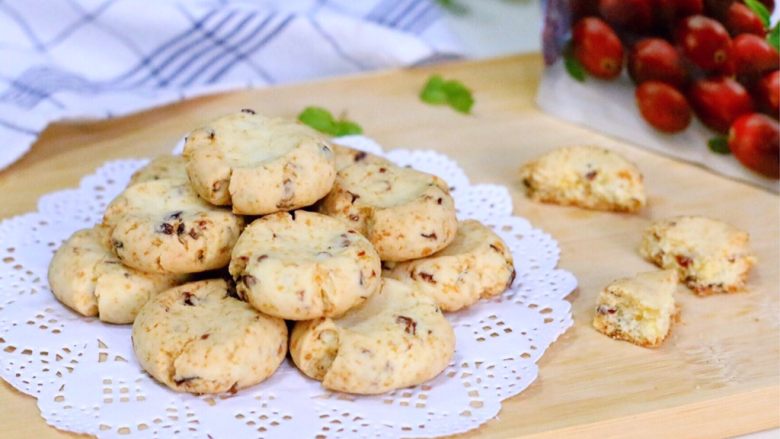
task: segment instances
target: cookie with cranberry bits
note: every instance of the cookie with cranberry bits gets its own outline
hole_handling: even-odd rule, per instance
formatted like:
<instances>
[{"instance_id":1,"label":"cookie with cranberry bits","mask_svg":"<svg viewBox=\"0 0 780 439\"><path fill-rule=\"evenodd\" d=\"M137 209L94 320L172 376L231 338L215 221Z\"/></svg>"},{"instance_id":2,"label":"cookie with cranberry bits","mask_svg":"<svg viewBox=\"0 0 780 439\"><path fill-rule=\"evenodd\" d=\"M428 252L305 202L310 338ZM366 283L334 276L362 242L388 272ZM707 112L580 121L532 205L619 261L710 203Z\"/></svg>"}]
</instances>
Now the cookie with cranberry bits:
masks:
<instances>
[{"instance_id":1,"label":"cookie with cranberry bits","mask_svg":"<svg viewBox=\"0 0 780 439\"><path fill-rule=\"evenodd\" d=\"M234 298L224 280L215 279L189 283L160 293L144 306L134 322L132 332L133 348L140 364L153 378L174 390L198 394L208 393L233 392L261 382L273 374L285 358L287 350L288 332L284 321L258 312L246 303Z\"/></svg>"},{"instance_id":2,"label":"cookie with cranberry bits","mask_svg":"<svg viewBox=\"0 0 780 439\"><path fill-rule=\"evenodd\" d=\"M633 277L619 279L606 286L599 294L594 318L592 324L596 330L614 339L623 340L645 347L657 347L667 338L678 313L678 307L675 302L674 295L677 285L677 273L673 270L665 270L637 274Z\"/></svg>"},{"instance_id":3,"label":"cookie with cranberry bits","mask_svg":"<svg viewBox=\"0 0 780 439\"><path fill-rule=\"evenodd\" d=\"M321 203L319 208L322 213L338 218L367 237L377 250L383 261L402 261L428 256L445 247L454 239L457 228L454 202L444 181L433 175L393 165L356 164L339 171L332 191Z\"/></svg>"},{"instance_id":4,"label":"cookie with cranberry bits","mask_svg":"<svg viewBox=\"0 0 780 439\"><path fill-rule=\"evenodd\" d=\"M214 206L201 199L187 182L166 179L138 183L127 188L108 205L101 226L107 244L124 264L145 272L172 273L192 273L225 267L229 263L231 251L244 225L244 219L225 209Z\"/></svg>"},{"instance_id":5,"label":"cookie with cranberry bits","mask_svg":"<svg viewBox=\"0 0 780 439\"><path fill-rule=\"evenodd\" d=\"M109 249L102 244L98 233L95 228L79 230L70 236L55 253L49 266L48 275L49 284L52 292L59 301L83 316L97 316L101 321L119 324L132 323L140 308L155 294L179 284L185 280L186 276L165 274L146 273L124 266Z\"/></svg>"},{"instance_id":6,"label":"cookie with cranberry bits","mask_svg":"<svg viewBox=\"0 0 780 439\"><path fill-rule=\"evenodd\" d=\"M322 382L323 387L331 390L359 394L376 394L419 384L433 378L446 368L452 358L455 347L454 331L433 300L426 295L392 279L383 279L383 286L362 305L349 311L339 319L324 318L296 323L291 336L290 352L295 365L306 375Z\"/></svg>"},{"instance_id":7,"label":"cookie with cranberry bits","mask_svg":"<svg viewBox=\"0 0 780 439\"><path fill-rule=\"evenodd\" d=\"M536 201L599 210L626 212L636 212L645 205L646 199L642 175L636 166L615 152L610 150L593 146L580 146L556 149L524 165L520 171L522 182L528 197Z\"/></svg>"},{"instance_id":8,"label":"cookie with cranberry bits","mask_svg":"<svg viewBox=\"0 0 780 439\"><path fill-rule=\"evenodd\" d=\"M698 295L703 296L718 293L734 293L744 290L748 274L756 260L749 247L749 237L748 233L721 221L699 216L681 216L655 222L644 233L640 247L640 253L646 258L662 268L676 270L680 279L684 283Z\"/></svg>"},{"instance_id":9,"label":"cookie with cranberry bits","mask_svg":"<svg viewBox=\"0 0 780 439\"><path fill-rule=\"evenodd\" d=\"M394 264L392 268L385 272L385 276L399 280L432 297L443 311L455 311L473 304L482 299L493 297L503 292L511 285L515 275L512 255L503 240L489 228L474 220L460 221L455 239L444 249L428 257Z\"/></svg>"},{"instance_id":10,"label":"cookie with cranberry bits","mask_svg":"<svg viewBox=\"0 0 780 439\"><path fill-rule=\"evenodd\" d=\"M339 171L347 167L357 163L380 164L393 164L390 161L380 156L356 149L341 145L333 142L332 145L335 157L335 167L337 171Z\"/></svg>"},{"instance_id":11,"label":"cookie with cranberry bits","mask_svg":"<svg viewBox=\"0 0 780 439\"><path fill-rule=\"evenodd\" d=\"M236 281L237 293L257 309L267 314L291 320L306 320L321 317L336 317L364 301L379 288L381 273L381 263L378 255L367 239L336 219L321 214L303 211L294 211L269 215L256 220L245 229L233 250L229 271Z\"/></svg>"},{"instance_id":12,"label":"cookie with cranberry bits","mask_svg":"<svg viewBox=\"0 0 780 439\"><path fill-rule=\"evenodd\" d=\"M233 211L240 214L259 215L291 210L310 205L323 197L330 191L335 177L334 156L331 145L319 134L305 125L296 122L264 117L250 110L221 117L187 135L183 154L187 164L187 172L197 193L204 199L215 205L232 205Z\"/></svg>"},{"instance_id":13,"label":"cookie with cranberry bits","mask_svg":"<svg viewBox=\"0 0 780 439\"><path fill-rule=\"evenodd\" d=\"M131 177L129 185L150 181L165 179L170 179L188 182L188 177L186 171L186 163L181 155L162 155L151 160L150 163L136 171Z\"/></svg>"}]
</instances>

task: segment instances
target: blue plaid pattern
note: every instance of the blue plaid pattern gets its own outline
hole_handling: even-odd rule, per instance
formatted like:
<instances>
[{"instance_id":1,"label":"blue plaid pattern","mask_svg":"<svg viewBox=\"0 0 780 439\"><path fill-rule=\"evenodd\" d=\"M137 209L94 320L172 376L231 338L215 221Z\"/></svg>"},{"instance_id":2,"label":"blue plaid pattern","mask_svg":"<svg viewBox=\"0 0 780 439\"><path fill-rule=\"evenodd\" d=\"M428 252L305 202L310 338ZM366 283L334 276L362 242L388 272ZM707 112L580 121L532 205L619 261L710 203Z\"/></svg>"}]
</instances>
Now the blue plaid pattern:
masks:
<instances>
[{"instance_id":1,"label":"blue plaid pattern","mask_svg":"<svg viewBox=\"0 0 780 439\"><path fill-rule=\"evenodd\" d=\"M109 117L188 97L233 87L257 86L420 63L459 55L459 47L446 30L440 11L433 0L211 0L138 2L134 0L0 0L0 58L6 61L0 64L0 136L6 140L0 151L0 169L22 154L51 120L76 117Z\"/></svg>"}]
</instances>

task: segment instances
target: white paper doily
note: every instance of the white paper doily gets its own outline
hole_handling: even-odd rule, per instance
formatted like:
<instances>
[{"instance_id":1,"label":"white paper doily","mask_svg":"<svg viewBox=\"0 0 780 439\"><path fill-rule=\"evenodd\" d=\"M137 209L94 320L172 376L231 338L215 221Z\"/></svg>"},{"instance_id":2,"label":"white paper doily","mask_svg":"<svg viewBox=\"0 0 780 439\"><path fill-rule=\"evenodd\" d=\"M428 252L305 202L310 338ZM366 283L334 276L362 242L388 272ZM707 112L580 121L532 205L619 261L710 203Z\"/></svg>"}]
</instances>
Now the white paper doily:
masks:
<instances>
[{"instance_id":1,"label":"white paper doily","mask_svg":"<svg viewBox=\"0 0 780 439\"><path fill-rule=\"evenodd\" d=\"M489 225L505 240L514 255L517 277L512 287L497 299L482 302L462 312L447 314L456 331L457 347L453 361L441 375L426 384L374 397L358 397L324 391L318 382L305 377L287 360L269 380L233 395L199 396L175 393L153 381L138 365L131 348L130 327L104 324L94 318L82 318L58 303L49 291L46 278L48 264L55 249L74 231L99 222L106 204L123 189L132 172L147 160L120 160L107 163L83 179L79 188L55 192L40 198L37 211L0 222L0 376L17 389L38 399L38 406L46 422L60 429L106 437L166 437L177 435L188 438L267 437L428 437L458 433L475 428L499 414L502 400L522 392L538 376L536 363L547 349L573 322L569 303L564 299L577 285L571 273L556 269L560 251L555 240L520 217L512 217L511 197L504 186L472 185L455 161L434 151L393 150L383 154L379 145L362 136L338 139L343 144L383 155L397 163L438 175L450 183L460 219L475 218Z\"/></svg>"}]
</instances>

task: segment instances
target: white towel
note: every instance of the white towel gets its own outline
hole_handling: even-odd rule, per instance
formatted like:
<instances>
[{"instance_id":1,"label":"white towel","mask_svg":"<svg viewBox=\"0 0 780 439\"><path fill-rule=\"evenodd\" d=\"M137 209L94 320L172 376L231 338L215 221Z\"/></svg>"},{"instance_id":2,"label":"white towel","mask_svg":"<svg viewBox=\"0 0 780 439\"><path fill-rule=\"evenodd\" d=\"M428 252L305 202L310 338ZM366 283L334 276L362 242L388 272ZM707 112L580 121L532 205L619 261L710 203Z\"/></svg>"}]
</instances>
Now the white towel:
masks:
<instances>
[{"instance_id":1,"label":"white towel","mask_svg":"<svg viewBox=\"0 0 780 439\"><path fill-rule=\"evenodd\" d=\"M111 117L202 94L244 87L253 87L421 63L460 55L460 45L446 29L440 10L433 0L214 0L185 1L161 0L0 0L0 139L0 170L22 156L49 122L65 119Z\"/></svg>"}]
</instances>

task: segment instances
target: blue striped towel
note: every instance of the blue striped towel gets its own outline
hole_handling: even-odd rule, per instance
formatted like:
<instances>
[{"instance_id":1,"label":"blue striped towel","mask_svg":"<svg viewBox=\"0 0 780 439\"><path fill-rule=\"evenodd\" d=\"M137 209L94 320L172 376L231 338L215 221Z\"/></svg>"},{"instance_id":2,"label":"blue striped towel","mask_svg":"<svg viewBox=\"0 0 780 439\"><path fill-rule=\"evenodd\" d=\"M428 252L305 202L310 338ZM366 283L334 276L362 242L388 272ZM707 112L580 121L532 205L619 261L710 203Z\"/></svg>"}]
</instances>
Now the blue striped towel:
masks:
<instances>
[{"instance_id":1,"label":"blue striped towel","mask_svg":"<svg viewBox=\"0 0 780 439\"><path fill-rule=\"evenodd\" d=\"M0 92L0 170L24 154L47 124L58 119L99 118L121 115L181 99L228 89L260 86L434 61L459 55L461 49L442 21L441 11L432 0L159 0L152 2L133 0L0 0Z\"/></svg>"}]
</instances>

